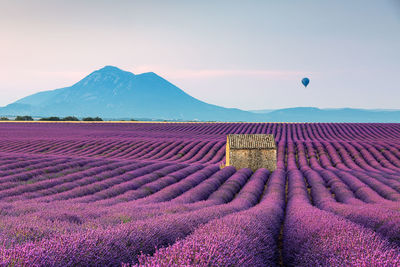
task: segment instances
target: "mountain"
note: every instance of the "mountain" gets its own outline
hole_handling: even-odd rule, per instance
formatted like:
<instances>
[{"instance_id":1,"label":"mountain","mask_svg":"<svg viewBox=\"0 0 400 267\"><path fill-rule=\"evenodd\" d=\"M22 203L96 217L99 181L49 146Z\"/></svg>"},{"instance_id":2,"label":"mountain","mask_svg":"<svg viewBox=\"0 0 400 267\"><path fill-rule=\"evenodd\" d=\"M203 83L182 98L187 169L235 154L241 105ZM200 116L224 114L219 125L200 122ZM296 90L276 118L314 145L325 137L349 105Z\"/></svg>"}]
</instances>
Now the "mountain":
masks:
<instances>
[{"instance_id":1,"label":"mountain","mask_svg":"<svg viewBox=\"0 0 400 267\"><path fill-rule=\"evenodd\" d=\"M262 114L269 113L276 110L272 109L263 109L261 110L247 110L250 112L258 114Z\"/></svg>"},{"instance_id":2,"label":"mountain","mask_svg":"<svg viewBox=\"0 0 400 267\"><path fill-rule=\"evenodd\" d=\"M321 109L313 107L299 107L295 108L281 109L264 114L264 118L268 121L295 122L365 122L400 123L400 110L378 110L356 109L349 108L337 109Z\"/></svg>"},{"instance_id":3,"label":"mountain","mask_svg":"<svg viewBox=\"0 0 400 267\"><path fill-rule=\"evenodd\" d=\"M28 115L40 117L57 116L74 116L78 117L97 116L107 119L130 119L181 120L218 121L246 121L250 122L259 121L282 122L400 122L400 110L369 110L344 108L346 109L321 109L310 107L302 107L273 110L245 111L238 109L221 107L203 102L189 95L163 78L152 72L136 75L112 66L108 66L93 72L72 86L54 90L40 92L23 98L0 109L0 115L12 116L19 115Z\"/></svg>"},{"instance_id":4,"label":"mountain","mask_svg":"<svg viewBox=\"0 0 400 267\"><path fill-rule=\"evenodd\" d=\"M192 97L174 85L152 72L136 75L112 66L107 66L99 70L95 71L77 83L69 87L48 91L41 92L28 96L0 109L0 114L7 115L58 116L66 116L71 115L79 117L92 116L98 116L111 119L134 118L143 118L167 120L236 121L255 121L261 118L249 112L231 108L225 108L209 104Z\"/></svg>"}]
</instances>

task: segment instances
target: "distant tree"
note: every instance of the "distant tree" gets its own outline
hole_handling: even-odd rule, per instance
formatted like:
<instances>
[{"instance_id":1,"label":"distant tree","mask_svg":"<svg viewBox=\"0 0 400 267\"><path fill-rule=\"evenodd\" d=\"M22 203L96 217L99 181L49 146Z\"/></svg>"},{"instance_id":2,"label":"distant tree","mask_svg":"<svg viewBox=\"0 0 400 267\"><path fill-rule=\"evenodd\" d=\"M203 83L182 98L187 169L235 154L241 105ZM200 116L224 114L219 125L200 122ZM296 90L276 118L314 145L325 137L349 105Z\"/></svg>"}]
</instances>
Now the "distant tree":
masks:
<instances>
[{"instance_id":1,"label":"distant tree","mask_svg":"<svg viewBox=\"0 0 400 267\"><path fill-rule=\"evenodd\" d=\"M83 121L93 121L93 118L91 117L86 117L81 120Z\"/></svg>"},{"instance_id":2,"label":"distant tree","mask_svg":"<svg viewBox=\"0 0 400 267\"><path fill-rule=\"evenodd\" d=\"M45 118L47 117L43 118L40 118L39 121L60 121L62 120L58 117L52 116L53 117L49 117Z\"/></svg>"},{"instance_id":3,"label":"distant tree","mask_svg":"<svg viewBox=\"0 0 400 267\"><path fill-rule=\"evenodd\" d=\"M80 120L76 117L72 116L69 116L65 117L61 120L66 121L78 121Z\"/></svg>"},{"instance_id":4,"label":"distant tree","mask_svg":"<svg viewBox=\"0 0 400 267\"><path fill-rule=\"evenodd\" d=\"M10 119L7 117L0 117L0 121L7 121Z\"/></svg>"},{"instance_id":5,"label":"distant tree","mask_svg":"<svg viewBox=\"0 0 400 267\"><path fill-rule=\"evenodd\" d=\"M17 116L15 119L15 121L33 121L33 118L30 116Z\"/></svg>"},{"instance_id":6,"label":"distant tree","mask_svg":"<svg viewBox=\"0 0 400 267\"><path fill-rule=\"evenodd\" d=\"M132 118L132 119L129 120L131 121L137 121L137 120Z\"/></svg>"},{"instance_id":7,"label":"distant tree","mask_svg":"<svg viewBox=\"0 0 400 267\"><path fill-rule=\"evenodd\" d=\"M99 117L94 117L96 118L90 117L86 117L81 120L83 121L104 121Z\"/></svg>"}]
</instances>

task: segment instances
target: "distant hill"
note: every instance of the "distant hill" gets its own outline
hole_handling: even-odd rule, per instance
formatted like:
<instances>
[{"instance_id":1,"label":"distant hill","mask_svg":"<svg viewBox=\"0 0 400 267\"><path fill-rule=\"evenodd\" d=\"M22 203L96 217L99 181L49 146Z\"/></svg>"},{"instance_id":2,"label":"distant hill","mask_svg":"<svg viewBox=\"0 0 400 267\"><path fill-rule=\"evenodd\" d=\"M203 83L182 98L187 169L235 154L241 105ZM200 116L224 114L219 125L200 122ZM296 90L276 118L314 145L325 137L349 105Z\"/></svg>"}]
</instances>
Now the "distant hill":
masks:
<instances>
[{"instance_id":1,"label":"distant hill","mask_svg":"<svg viewBox=\"0 0 400 267\"><path fill-rule=\"evenodd\" d=\"M186 121L190 120L205 121L246 121L250 122L259 121L284 122L400 122L400 110L392 110L334 109L321 109L310 107L303 107L273 110L244 111L239 109L221 107L203 102L187 94L182 90L156 74L152 72L136 75L112 66L108 66L93 72L72 86L54 90L40 92L23 98L0 109L0 115L6 116L27 115L38 117L60 116L93 117L97 116L107 119L131 119L178 120Z\"/></svg>"},{"instance_id":2,"label":"distant hill","mask_svg":"<svg viewBox=\"0 0 400 267\"><path fill-rule=\"evenodd\" d=\"M250 112L258 114L262 114L269 113L276 110L272 109L264 109L262 110L247 110Z\"/></svg>"},{"instance_id":3,"label":"distant hill","mask_svg":"<svg viewBox=\"0 0 400 267\"><path fill-rule=\"evenodd\" d=\"M294 122L383 122L387 123L394 122L400 123L400 110L395 110L391 111L385 110L378 110L356 109L349 108L337 109L322 109L311 107L298 107L296 108L281 109L266 113L264 113L264 118L269 121Z\"/></svg>"}]
</instances>

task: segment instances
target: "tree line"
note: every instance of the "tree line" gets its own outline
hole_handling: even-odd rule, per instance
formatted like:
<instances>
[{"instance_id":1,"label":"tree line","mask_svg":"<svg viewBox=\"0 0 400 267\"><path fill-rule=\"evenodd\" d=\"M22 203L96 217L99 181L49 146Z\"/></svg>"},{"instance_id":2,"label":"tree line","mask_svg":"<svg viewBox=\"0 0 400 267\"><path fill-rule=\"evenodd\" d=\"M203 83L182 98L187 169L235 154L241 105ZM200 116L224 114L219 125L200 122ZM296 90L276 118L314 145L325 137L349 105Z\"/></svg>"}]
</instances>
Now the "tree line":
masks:
<instances>
[{"instance_id":1,"label":"tree line","mask_svg":"<svg viewBox=\"0 0 400 267\"><path fill-rule=\"evenodd\" d=\"M38 119L38 121L80 121L78 118L74 116L69 116L62 118L54 116L50 116L52 117L46 117ZM31 117L33 116L16 116L14 120L17 121L33 121L35 120ZM103 119L99 117L86 117L81 120L81 121L98 121L103 121ZM8 121L11 120L7 117L0 117L0 120L3 121Z\"/></svg>"}]
</instances>

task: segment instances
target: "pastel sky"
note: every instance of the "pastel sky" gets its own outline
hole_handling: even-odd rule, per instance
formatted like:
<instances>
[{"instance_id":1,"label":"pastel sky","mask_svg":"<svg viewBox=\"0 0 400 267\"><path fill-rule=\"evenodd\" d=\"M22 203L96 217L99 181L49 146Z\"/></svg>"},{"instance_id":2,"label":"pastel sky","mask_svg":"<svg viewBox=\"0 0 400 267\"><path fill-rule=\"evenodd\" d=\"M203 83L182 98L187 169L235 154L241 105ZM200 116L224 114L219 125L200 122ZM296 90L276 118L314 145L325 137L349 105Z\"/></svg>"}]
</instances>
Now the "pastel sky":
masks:
<instances>
[{"instance_id":1,"label":"pastel sky","mask_svg":"<svg viewBox=\"0 0 400 267\"><path fill-rule=\"evenodd\" d=\"M0 107L8 104L22 97L36 92L70 86L91 72L106 65L113 65L136 74L149 71L155 72L198 99L217 105L247 109L272 109L288 107L307 106L326 108L338 108L342 107L400 109L400 1L396 0L275 0L201 0L145 0L141 1L107 0L0 0ZM312 80L306 89L300 82L305 75Z\"/></svg>"}]
</instances>

